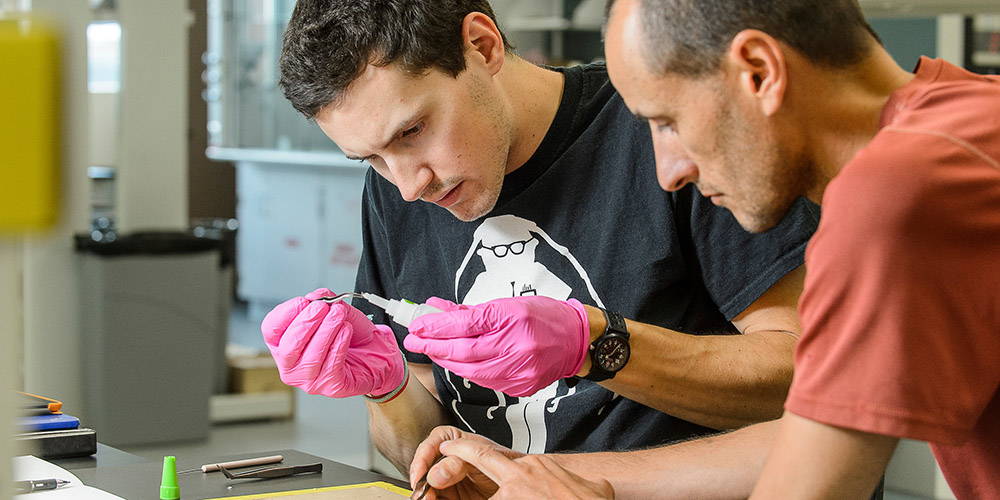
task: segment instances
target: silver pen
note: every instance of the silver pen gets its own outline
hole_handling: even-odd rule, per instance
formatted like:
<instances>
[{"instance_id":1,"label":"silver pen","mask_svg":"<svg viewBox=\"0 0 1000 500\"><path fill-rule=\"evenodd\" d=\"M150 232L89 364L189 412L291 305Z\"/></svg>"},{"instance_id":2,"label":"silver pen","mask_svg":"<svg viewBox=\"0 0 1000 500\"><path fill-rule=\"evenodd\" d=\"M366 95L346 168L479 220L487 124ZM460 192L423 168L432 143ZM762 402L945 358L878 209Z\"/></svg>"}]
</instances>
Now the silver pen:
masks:
<instances>
[{"instance_id":1,"label":"silver pen","mask_svg":"<svg viewBox=\"0 0 1000 500\"><path fill-rule=\"evenodd\" d=\"M51 490L70 483L69 481L58 479L40 479L36 480L31 480L15 481L15 491L18 493L27 493L44 490Z\"/></svg>"}]
</instances>

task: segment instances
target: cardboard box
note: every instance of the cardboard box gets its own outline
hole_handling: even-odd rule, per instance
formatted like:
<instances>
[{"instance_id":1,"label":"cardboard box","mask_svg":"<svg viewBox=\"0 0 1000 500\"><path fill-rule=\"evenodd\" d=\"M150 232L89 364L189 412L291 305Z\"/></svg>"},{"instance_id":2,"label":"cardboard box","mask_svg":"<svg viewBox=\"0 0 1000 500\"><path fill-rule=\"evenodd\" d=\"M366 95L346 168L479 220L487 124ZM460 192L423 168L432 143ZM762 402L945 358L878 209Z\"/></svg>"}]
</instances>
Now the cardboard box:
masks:
<instances>
[{"instance_id":1,"label":"cardboard box","mask_svg":"<svg viewBox=\"0 0 1000 500\"><path fill-rule=\"evenodd\" d=\"M272 357L267 355L251 356L232 357L228 360L230 375L230 392L238 394L251 394L284 391L292 391L292 388L284 384L280 379L279 373Z\"/></svg>"}]
</instances>

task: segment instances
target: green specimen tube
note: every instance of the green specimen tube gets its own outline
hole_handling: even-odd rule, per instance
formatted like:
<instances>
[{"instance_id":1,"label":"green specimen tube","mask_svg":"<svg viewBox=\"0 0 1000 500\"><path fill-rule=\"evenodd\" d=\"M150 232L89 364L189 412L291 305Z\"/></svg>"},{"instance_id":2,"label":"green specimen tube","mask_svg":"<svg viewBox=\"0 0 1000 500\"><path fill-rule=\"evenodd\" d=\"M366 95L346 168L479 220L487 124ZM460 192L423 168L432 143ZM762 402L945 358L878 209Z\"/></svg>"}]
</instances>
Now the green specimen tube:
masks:
<instances>
[{"instance_id":1,"label":"green specimen tube","mask_svg":"<svg viewBox=\"0 0 1000 500\"><path fill-rule=\"evenodd\" d=\"M160 500L176 500L180 499L180 489L178 485L178 481L176 469L176 458L173 456L165 456L162 471L162 476L160 488Z\"/></svg>"}]
</instances>

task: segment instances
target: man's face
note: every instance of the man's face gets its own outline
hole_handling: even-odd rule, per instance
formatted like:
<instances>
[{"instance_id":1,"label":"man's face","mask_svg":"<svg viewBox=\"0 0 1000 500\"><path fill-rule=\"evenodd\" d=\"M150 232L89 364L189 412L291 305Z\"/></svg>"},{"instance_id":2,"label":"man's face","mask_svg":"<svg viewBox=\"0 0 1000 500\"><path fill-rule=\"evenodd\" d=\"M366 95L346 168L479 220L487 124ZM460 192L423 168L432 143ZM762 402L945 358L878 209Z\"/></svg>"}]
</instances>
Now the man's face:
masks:
<instances>
[{"instance_id":1,"label":"man's face","mask_svg":"<svg viewBox=\"0 0 1000 500\"><path fill-rule=\"evenodd\" d=\"M509 114L488 74L471 67L454 78L434 68L423 75L412 75L393 65L378 67L369 65L361 76L350 86L341 100L322 109L315 119L325 134L349 157L366 161L381 175L396 186L404 200L432 202L446 209L460 220L471 221L488 213L497 201L505 172L512 134Z\"/></svg>"},{"instance_id":2,"label":"man's face","mask_svg":"<svg viewBox=\"0 0 1000 500\"><path fill-rule=\"evenodd\" d=\"M643 42L638 0L619 0L612 11L608 24L605 47L610 79L634 114L649 122L653 138L658 180L664 190L675 191L692 182L715 204L729 209L744 228L753 232L765 231L779 222L797 197L805 193L804 170L794 153L786 149L778 138L778 131L754 110L752 102L744 97L736 78L729 77L724 71L696 78L654 74L642 55L647 49Z\"/></svg>"}]
</instances>

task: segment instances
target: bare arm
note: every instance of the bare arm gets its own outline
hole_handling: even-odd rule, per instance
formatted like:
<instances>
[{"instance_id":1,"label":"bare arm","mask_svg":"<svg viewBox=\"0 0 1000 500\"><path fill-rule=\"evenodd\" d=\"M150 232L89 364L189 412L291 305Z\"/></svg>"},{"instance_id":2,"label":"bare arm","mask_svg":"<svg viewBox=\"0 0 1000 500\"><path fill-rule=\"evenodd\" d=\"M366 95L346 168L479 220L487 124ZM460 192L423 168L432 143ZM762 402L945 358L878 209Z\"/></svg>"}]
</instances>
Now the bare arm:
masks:
<instances>
[{"instance_id":1,"label":"bare arm","mask_svg":"<svg viewBox=\"0 0 1000 500\"><path fill-rule=\"evenodd\" d=\"M401 473L407 474L416 448L434 427L450 423L448 415L438 400L434 389L432 369L430 365L409 363L410 378L406 388L399 396L388 402L380 404L368 402L369 423L372 440L381 453L386 456Z\"/></svg>"},{"instance_id":2,"label":"bare arm","mask_svg":"<svg viewBox=\"0 0 1000 500\"><path fill-rule=\"evenodd\" d=\"M886 467L898 442L898 438L855 431L827 425L786 412L775 444L768 458L759 482L753 492L752 498L827 499L866 499L870 497Z\"/></svg>"},{"instance_id":3,"label":"bare arm","mask_svg":"<svg viewBox=\"0 0 1000 500\"><path fill-rule=\"evenodd\" d=\"M588 479L604 479L612 483L618 499L636 498L681 499L744 499L748 497L762 469L769 449L778 430L779 421L771 421L724 434L646 450L623 452L612 452L548 455L568 470Z\"/></svg>"},{"instance_id":4,"label":"bare arm","mask_svg":"<svg viewBox=\"0 0 1000 500\"><path fill-rule=\"evenodd\" d=\"M681 499L744 499L749 496L762 470L769 450L778 432L780 423L772 421L724 434L646 450L635 451L544 455L561 467L583 478L594 481L606 480L612 484L618 499L636 498ZM518 459L526 455L503 447L481 436L447 426L434 429L418 449L410 471L411 484L428 472L428 482L435 488L453 497L466 499L487 498L497 492L497 484L474 466L456 457L448 457L435 464L435 460L445 448L445 443L453 440L476 441L511 459Z\"/></svg>"},{"instance_id":5,"label":"bare arm","mask_svg":"<svg viewBox=\"0 0 1000 500\"><path fill-rule=\"evenodd\" d=\"M796 306L803 285L804 269L800 268L785 276L732 322L743 335L689 335L642 323L628 321L632 354L629 363L615 378L601 383L606 388L628 398L677 417L712 428L731 429L779 417L793 374L793 351L800 329ZM587 306L592 341L602 334L607 323L600 310ZM578 375L584 375L590 371L589 357Z\"/></svg>"}]
</instances>

